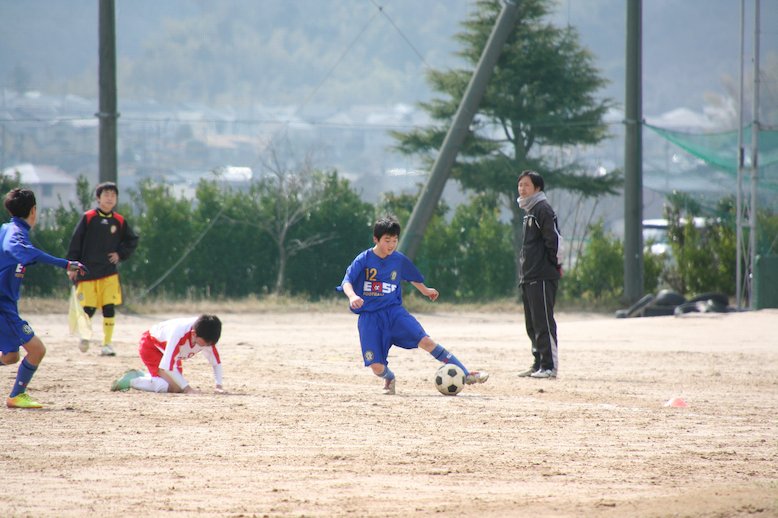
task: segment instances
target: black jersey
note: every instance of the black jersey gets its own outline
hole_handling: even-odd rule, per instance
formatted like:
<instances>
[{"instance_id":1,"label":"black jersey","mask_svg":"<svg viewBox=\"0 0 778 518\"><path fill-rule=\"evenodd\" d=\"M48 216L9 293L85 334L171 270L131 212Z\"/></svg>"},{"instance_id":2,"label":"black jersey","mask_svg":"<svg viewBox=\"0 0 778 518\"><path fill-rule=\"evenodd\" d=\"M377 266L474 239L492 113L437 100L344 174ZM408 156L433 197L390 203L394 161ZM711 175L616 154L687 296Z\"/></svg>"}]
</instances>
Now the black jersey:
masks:
<instances>
[{"instance_id":1,"label":"black jersey","mask_svg":"<svg viewBox=\"0 0 778 518\"><path fill-rule=\"evenodd\" d=\"M105 214L98 209L93 209L84 213L72 235L69 247L67 259L81 261L87 268L89 272L78 280L93 280L103 278L117 273L117 266L109 261L108 254L114 252L118 253L120 260L125 260L131 256L137 246L139 238L133 231L126 221L124 217L114 211Z\"/></svg>"}]
</instances>

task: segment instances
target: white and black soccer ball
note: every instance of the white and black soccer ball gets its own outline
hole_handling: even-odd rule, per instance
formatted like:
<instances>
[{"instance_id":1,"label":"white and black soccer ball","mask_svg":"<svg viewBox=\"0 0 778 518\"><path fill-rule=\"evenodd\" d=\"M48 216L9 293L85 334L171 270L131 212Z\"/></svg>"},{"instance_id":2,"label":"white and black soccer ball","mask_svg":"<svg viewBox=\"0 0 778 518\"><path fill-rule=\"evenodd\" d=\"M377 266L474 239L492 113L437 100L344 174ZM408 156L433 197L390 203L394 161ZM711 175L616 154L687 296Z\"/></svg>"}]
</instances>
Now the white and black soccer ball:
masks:
<instances>
[{"instance_id":1,"label":"white and black soccer ball","mask_svg":"<svg viewBox=\"0 0 778 518\"><path fill-rule=\"evenodd\" d=\"M438 369L435 375L434 380L435 386L441 394L452 396L456 395L465 387L465 375L463 370L455 364L445 364Z\"/></svg>"}]
</instances>

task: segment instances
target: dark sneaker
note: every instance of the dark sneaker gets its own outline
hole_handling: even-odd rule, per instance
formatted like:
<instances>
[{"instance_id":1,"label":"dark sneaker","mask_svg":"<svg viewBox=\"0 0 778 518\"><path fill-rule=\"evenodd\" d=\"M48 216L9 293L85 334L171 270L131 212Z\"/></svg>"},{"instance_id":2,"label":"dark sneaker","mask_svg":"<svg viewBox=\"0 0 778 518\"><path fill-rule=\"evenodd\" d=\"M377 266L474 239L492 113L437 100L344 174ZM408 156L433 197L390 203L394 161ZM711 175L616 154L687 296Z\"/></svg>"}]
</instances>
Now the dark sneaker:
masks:
<instances>
[{"instance_id":1,"label":"dark sneaker","mask_svg":"<svg viewBox=\"0 0 778 518\"><path fill-rule=\"evenodd\" d=\"M529 377L533 374L539 370L539 368L534 366L533 366L528 369L519 373L517 377Z\"/></svg>"}]
</instances>

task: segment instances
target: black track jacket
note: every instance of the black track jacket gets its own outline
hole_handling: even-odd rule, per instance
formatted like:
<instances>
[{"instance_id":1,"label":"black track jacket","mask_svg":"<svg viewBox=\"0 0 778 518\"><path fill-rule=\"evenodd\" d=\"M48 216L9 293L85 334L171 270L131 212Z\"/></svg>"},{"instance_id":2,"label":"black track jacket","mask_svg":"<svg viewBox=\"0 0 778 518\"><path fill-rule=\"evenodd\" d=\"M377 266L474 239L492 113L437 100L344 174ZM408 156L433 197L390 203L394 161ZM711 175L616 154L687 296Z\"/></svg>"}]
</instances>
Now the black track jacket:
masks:
<instances>
[{"instance_id":1,"label":"black track jacket","mask_svg":"<svg viewBox=\"0 0 778 518\"><path fill-rule=\"evenodd\" d=\"M520 254L520 284L540 280L560 280L558 253L560 236L558 228L556 215L548 202L544 200L539 202L526 213L523 220L523 242Z\"/></svg>"}]
</instances>

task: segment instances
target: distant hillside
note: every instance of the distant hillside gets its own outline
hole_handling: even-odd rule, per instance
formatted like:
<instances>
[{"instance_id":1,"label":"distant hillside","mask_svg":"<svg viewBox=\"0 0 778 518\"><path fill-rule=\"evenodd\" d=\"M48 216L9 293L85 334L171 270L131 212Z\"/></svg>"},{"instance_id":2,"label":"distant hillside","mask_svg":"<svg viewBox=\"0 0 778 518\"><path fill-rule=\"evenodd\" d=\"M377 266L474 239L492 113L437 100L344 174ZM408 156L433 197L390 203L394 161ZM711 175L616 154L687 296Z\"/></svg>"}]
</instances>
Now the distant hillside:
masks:
<instances>
[{"instance_id":1,"label":"distant hillside","mask_svg":"<svg viewBox=\"0 0 778 518\"><path fill-rule=\"evenodd\" d=\"M453 36L472 4L465 1L384 0L382 12L370 1L275 0L203 2L190 0L134 1L117 3L117 42L120 94L132 97L151 97L163 102L188 101L242 105L255 101L271 104L296 104L310 97L310 104L335 104L411 102L428 96L424 75L425 66L446 67L455 63ZM57 93L67 92L92 97L97 94L97 2L93 0L19 2L0 0L0 18L14 21L0 40L0 73L9 87L21 82L30 88Z\"/></svg>"},{"instance_id":2,"label":"distant hillside","mask_svg":"<svg viewBox=\"0 0 778 518\"><path fill-rule=\"evenodd\" d=\"M425 68L457 67L455 34L475 2L470 0L257 0L136 0L116 2L120 98L152 98L162 102L200 102L215 105L247 106L251 103L338 106L358 104L414 103L431 95L424 78ZM684 106L701 111L707 92L723 92L722 78L738 76L740 3L733 0L653 0L644 2L644 112L654 114ZM97 92L97 0L0 0L0 19L4 21L0 47L0 87L36 89L56 94L71 93L94 98ZM602 94L621 102L624 92L625 0L557 0L553 23L578 29L583 44L592 50L610 85ZM778 26L778 2L762 2L763 55L778 51L778 34L768 28Z\"/></svg>"}]
</instances>

